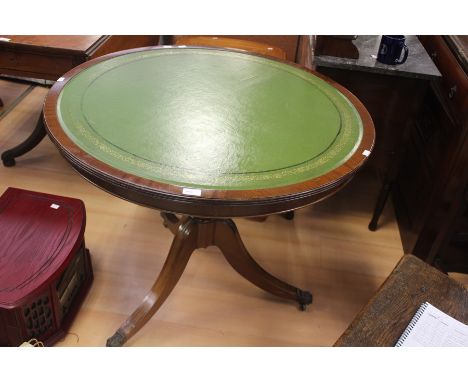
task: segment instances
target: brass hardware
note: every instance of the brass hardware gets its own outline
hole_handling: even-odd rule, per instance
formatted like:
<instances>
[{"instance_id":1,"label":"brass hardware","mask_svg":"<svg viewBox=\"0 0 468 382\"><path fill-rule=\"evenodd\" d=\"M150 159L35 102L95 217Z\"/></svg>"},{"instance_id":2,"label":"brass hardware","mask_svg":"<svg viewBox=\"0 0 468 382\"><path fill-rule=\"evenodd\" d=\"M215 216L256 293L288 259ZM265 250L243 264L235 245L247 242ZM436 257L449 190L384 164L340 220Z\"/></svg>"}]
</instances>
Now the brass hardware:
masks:
<instances>
[{"instance_id":1,"label":"brass hardware","mask_svg":"<svg viewBox=\"0 0 468 382\"><path fill-rule=\"evenodd\" d=\"M453 97L454 97L457 90L457 86L455 85L451 87L448 95L449 99L453 99Z\"/></svg>"}]
</instances>

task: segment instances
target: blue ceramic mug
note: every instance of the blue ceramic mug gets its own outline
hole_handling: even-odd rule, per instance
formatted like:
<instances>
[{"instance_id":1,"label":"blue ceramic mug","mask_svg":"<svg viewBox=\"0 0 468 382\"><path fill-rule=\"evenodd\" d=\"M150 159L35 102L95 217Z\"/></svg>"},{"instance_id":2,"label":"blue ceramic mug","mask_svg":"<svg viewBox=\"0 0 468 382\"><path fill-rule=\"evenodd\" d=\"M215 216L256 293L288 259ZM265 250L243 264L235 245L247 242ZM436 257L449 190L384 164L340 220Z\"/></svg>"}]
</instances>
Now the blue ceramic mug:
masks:
<instances>
[{"instance_id":1,"label":"blue ceramic mug","mask_svg":"<svg viewBox=\"0 0 468 382\"><path fill-rule=\"evenodd\" d=\"M405 35L383 35L381 40L377 57L378 61L384 64L393 65L401 64L405 62L408 56L408 48L405 44ZM400 59L402 50L404 50L404 55L402 59Z\"/></svg>"}]
</instances>

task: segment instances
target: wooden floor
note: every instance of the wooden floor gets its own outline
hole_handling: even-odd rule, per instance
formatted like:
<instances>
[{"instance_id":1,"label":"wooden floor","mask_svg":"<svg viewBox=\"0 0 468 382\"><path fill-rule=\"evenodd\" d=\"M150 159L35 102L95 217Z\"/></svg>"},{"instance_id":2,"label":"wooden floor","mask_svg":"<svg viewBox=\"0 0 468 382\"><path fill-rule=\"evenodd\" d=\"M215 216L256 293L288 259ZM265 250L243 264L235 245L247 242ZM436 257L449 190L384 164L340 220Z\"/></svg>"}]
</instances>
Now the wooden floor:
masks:
<instances>
[{"instance_id":1,"label":"wooden floor","mask_svg":"<svg viewBox=\"0 0 468 382\"><path fill-rule=\"evenodd\" d=\"M364 171L339 193L323 202L297 211L294 221L288 221L279 216L269 217L265 222L237 219L238 228L253 257L272 274L314 294L314 303L303 313L295 304L273 297L252 285L234 272L215 247L195 252L181 280L159 312L128 342L127 346L331 346L388 275L403 254L400 238L391 203L386 206L378 232L369 232L367 226L377 191L378 183L373 173ZM91 253L95 279L91 289L67 336L56 346L102 346L141 301L161 268L172 240L172 234L162 226L159 212L118 199L92 185L78 175L59 154L47 137L36 149L17 160L17 166L10 168L0 167L0 194L9 186L79 198L85 202L87 212L86 243ZM0 153L20 142L29 134L38 117L47 88L38 85L31 91L18 91L22 96L10 111L0 116ZM0 98L5 90L4 81L0 79Z\"/></svg>"}]
</instances>

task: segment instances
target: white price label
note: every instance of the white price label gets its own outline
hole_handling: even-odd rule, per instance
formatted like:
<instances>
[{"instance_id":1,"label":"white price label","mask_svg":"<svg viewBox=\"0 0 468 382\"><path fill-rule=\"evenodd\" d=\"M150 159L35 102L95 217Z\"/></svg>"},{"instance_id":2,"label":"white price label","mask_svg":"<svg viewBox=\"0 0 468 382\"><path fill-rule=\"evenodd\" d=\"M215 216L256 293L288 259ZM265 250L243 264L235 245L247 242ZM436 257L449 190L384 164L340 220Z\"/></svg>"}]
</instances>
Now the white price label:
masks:
<instances>
[{"instance_id":1,"label":"white price label","mask_svg":"<svg viewBox=\"0 0 468 382\"><path fill-rule=\"evenodd\" d=\"M195 189L187 188L183 188L182 193L185 195L197 196L201 196L201 189Z\"/></svg>"}]
</instances>

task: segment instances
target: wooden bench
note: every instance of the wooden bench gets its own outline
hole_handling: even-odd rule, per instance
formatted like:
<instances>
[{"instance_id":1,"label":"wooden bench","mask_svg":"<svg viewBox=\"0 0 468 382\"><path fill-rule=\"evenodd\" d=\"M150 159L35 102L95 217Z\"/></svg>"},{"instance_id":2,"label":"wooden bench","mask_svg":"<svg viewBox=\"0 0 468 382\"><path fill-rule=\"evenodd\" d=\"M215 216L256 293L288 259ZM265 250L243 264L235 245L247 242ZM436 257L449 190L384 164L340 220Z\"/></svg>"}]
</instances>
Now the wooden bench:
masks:
<instances>
[{"instance_id":1,"label":"wooden bench","mask_svg":"<svg viewBox=\"0 0 468 382\"><path fill-rule=\"evenodd\" d=\"M405 255L400 261L376 294L361 311L342 335L333 346L394 346L408 325L421 304L427 301L449 315L468 325L468 291L464 286L413 255Z\"/></svg>"}]
</instances>

